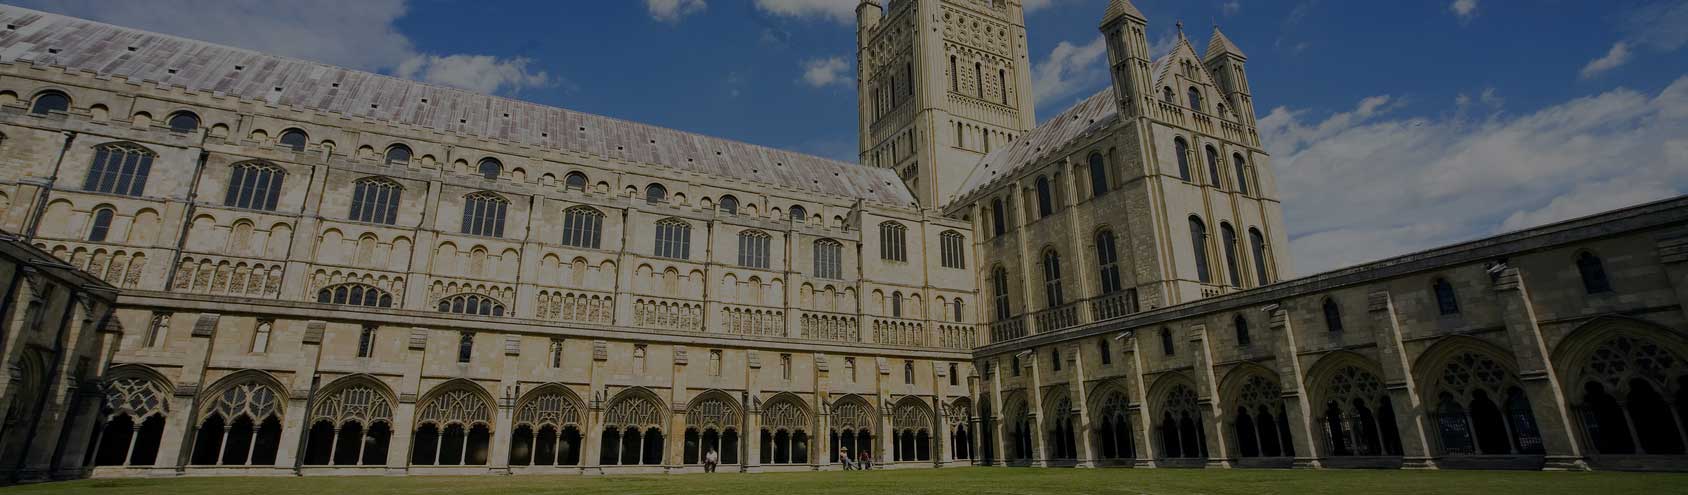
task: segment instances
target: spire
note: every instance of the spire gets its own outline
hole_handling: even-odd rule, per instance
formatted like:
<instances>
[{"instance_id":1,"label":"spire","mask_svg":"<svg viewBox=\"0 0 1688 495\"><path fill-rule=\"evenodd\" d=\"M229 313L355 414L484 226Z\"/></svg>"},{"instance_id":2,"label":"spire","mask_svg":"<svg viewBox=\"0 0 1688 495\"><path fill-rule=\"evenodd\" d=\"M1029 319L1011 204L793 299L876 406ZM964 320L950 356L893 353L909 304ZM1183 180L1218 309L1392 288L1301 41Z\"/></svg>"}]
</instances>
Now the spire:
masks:
<instances>
[{"instance_id":1,"label":"spire","mask_svg":"<svg viewBox=\"0 0 1688 495\"><path fill-rule=\"evenodd\" d=\"M1204 55L1204 59L1210 59L1222 55L1231 55L1246 60L1246 55L1227 37L1223 34L1217 25L1215 25L1208 46Z\"/></svg>"},{"instance_id":2,"label":"spire","mask_svg":"<svg viewBox=\"0 0 1688 495\"><path fill-rule=\"evenodd\" d=\"M1106 26L1113 23L1123 17L1129 17L1141 21L1147 20L1140 10L1129 0L1111 0L1103 16L1102 25Z\"/></svg>"}]
</instances>

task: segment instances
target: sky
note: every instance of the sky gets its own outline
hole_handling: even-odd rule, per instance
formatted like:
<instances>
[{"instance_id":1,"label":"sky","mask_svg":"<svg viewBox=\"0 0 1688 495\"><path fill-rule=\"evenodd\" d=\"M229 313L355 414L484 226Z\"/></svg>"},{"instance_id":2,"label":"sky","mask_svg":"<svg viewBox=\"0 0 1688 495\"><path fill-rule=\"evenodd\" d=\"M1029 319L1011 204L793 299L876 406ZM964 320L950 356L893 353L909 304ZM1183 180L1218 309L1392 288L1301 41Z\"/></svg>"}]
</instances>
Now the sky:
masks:
<instances>
[{"instance_id":1,"label":"sky","mask_svg":"<svg viewBox=\"0 0 1688 495\"><path fill-rule=\"evenodd\" d=\"M1149 21L1151 46L1162 53L1176 43L1178 21L1199 52L1216 24L1246 53L1260 133L1277 177L1296 273L1303 275L1678 195L1688 186L1688 0L1426 0L1392 1L1302 0L1136 0ZM24 0L26 7L782 148L855 162L856 137L854 0L293 0L284 10L259 0ZM1038 118L1047 118L1108 85L1098 22L1108 0L1025 0Z\"/></svg>"}]
</instances>

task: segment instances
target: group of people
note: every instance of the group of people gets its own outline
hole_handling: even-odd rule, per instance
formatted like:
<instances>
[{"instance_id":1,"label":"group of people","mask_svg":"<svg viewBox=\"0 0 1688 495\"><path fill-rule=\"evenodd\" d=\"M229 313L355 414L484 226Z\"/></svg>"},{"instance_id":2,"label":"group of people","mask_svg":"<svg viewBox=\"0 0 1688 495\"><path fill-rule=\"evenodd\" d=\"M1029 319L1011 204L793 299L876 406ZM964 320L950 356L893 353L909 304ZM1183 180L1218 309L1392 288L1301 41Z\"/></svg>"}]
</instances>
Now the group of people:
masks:
<instances>
[{"instance_id":1,"label":"group of people","mask_svg":"<svg viewBox=\"0 0 1688 495\"><path fill-rule=\"evenodd\" d=\"M864 451L860 453L859 459L854 459L850 456L848 447L839 447L839 457L845 470L868 470L872 468L872 460L871 456L868 452ZM703 464L706 473L715 473L719 463L719 453L712 449L704 453Z\"/></svg>"}]
</instances>

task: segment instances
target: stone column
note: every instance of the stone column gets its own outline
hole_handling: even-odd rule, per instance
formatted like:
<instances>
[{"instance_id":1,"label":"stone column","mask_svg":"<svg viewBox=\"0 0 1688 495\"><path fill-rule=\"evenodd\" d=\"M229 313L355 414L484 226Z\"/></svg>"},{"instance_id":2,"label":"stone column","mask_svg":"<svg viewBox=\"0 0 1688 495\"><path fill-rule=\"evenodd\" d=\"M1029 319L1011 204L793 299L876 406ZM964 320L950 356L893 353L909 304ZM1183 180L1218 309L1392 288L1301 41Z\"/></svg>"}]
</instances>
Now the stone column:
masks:
<instances>
[{"instance_id":1,"label":"stone column","mask_svg":"<svg viewBox=\"0 0 1688 495\"><path fill-rule=\"evenodd\" d=\"M1195 378L1196 386L1199 396L1198 403L1200 407L1209 455L1206 465L1209 468L1231 468L1236 460L1230 447L1224 424L1226 406L1218 390L1218 381L1215 374L1212 346L1207 330L1202 323L1191 326L1191 341L1194 359L1192 374Z\"/></svg>"},{"instance_id":2,"label":"stone column","mask_svg":"<svg viewBox=\"0 0 1688 495\"><path fill-rule=\"evenodd\" d=\"M1529 401L1545 453L1545 469L1585 471L1589 469L1571 412L1544 337L1541 332L1520 271L1516 268L1504 268L1494 280L1493 290L1501 308L1510 348L1518 366L1520 383ZM1685 268L1683 261L1688 260L1688 251L1682 251L1674 258L1666 258L1669 269L1680 271ZM1678 295L1688 295L1679 289ZM1505 398L1497 398L1501 405Z\"/></svg>"},{"instance_id":3,"label":"stone column","mask_svg":"<svg viewBox=\"0 0 1688 495\"><path fill-rule=\"evenodd\" d=\"M198 399L205 376L205 365L213 350L215 334L220 315L212 313L199 314L191 329L190 339L183 354L182 367L175 386L175 395L171 398L169 410L173 413L167 416L156 465L161 466L175 466L179 473L190 462L198 417Z\"/></svg>"},{"instance_id":4,"label":"stone column","mask_svg":"<svg viewBox=\"0 0 1688 495\"><path fill-rule=\"evenodd\" d=\"M514 335L506 335L503 342L501 378L496 390L503 390L502 395L496 399L496 419L489 444L488 470L505 474L509 473L509 452L514 433L513 417L516 401L520 399L521 337ZM536 430L534 440L538 441Z\"/></svg>"},{"instance_id":5,"label":"stone column","mask_svg":"<svg viewBox=\"0 0 1688 495\"><path fill-rule=\"evenodd\" d=\"M1305 376L1298 352L1297 337L1286 310L1270 305L1269 310L1270 318L1269 329L1279 337L1272 346L1280 384L1285 416L1290 428L1290 441L1295 453L1294 468L1322 469L1323 458L1316 447L1318 443L1313 436L1314 428L1312 412L1305 384Z\"/></svg>"},{"instance_id":6,"label":"stone column","mask_svg":"<svg viewBox=\"0 0 1688 495\"><path fill-rule=\"evenodd\" d=\"M1411 364L1403 346L1401 332L1394 310L1390 293L1384 290L1377 290L1369 293L1367 306L1378 348L1379 360L1396 418L1403 454L1403 469L1437 469L1435 458L1429 443L1429 421L1411 370Z\"/></svg>"},{"instance_id":7,"label":"stone column","mask_svg":"<svg viewBox=\"0 0 1688 495\"><path fill-rule=\"evenodd\" d=\"M1123 360L1123 364L1128 368L1126 374L1130 384L1131 403L1128 407L1128 414L1137 421L1131 421L1135 446L1136 458L1134 462L1135 467L1144 468L1156 468L1158 458L1152 438L1153 422L1147 402L1146 389L1139 340L1135 331L1125 333L1125 352L1130 355L1129 359Z\"/></svg>"},{"instance_id":8,"label":"stone column","mask_svg":"<svg viewBox=\"0 0 1688 495\"><path fill-rule=\"evenodd\" d=\"M583 474L602 475L601 461L603 432L603 406L607 398L604 368L608 359L607 340L593 340L593 359L588 375L590 393L588 407L584 444L581 449L583 458L581 463Z\"/></svg>"},{"instance_id":9,"label":"stone column","mask_svg":"<svg viewBox=\"0 0 1688 495\"><path fill-rule=\"evenodd\" d=\"M811 462L817 470L830 469L838 465L831 462L831 456L836 452L836 446L832 444L830 436L830 359L826 354L814 353L813 358L814 366L813 385L815 392L816 415L815 428L810 437L810 444L818 447L819 456L811 456Z\"/></svg>"},{"instance_id":10,"label":"stone column","mask_svg":"<svg viewBox=\"0 0 1688 495\"><path fill-rule=\"evenodd\" d=\"M670 396L668 401L672 412L668 426L664 428L666 435L664 439L667 444L665 452L666 464L670 470L685 467L685 435L687 426L686 419L689 403L685 370L689 362L689 352L685 346L674 346L672 358ZM702 449L700 449L698 462L702 463ZM701 431L699 431L699 441L701 441Z\"/></svg>"},{"instance_id":11,"label":"stone column","mask_svg":"<svg viewBox=\"0 0 1688 495\"><path fill-rule=\"evenodd\" d=\"M398 401L394 408L393 424L388 449L386 472L391 475L406 473L410 462L414 431L416 402L420 394L422 368L425 361L429 330L417 327L411 329L406 341L405 352L403 356L403 375L396 390Z\"/></svg>"},{"instance_id":12,"label":"stone column","mask_svg":"<svg viewBox=\"0 0 1688 495\"><path fill-rule=\"evenodd\" d=\"M1043 395L1042 390L1043 384L1039 353L1033 348L1026 359L1030 370L1030 381L1027 392L1028 398L1028 421L1031 431L1032 447L1031 465L1035 467L1047 467L1049 458L1046 446L1046 432L1041 420L1046 417L1043 408Z\"/></svg>"},{"instance_id":13,"label":"stone column","mask_svg":"<svg viewBox=\"0 0 1688 495\"><path fill-rule=\"evenodd\" d=\"M741 454L741 470L745 472L761 472L761 428L760 403L761 391L759 378L761 368L760 353L755 350L746 350L746 387L749 403L745 405L744 410L747 417L746 430L740 434L745 440L746 447Z\"/></svg>"},{"instance_id":14,"label":"stone column","mask_svg":"<svg viewBox=\"0 0 1688 495\"><path fill-rule=\"evenodd\" d=\"M999 465L1006 465L1007 453L1005 446L1006 431L1003 413L1004 404L1001 374L1001 366L999 361L984 361L985 365L991 370L989 374L991 390L991 430L986 441L991 442L992 446L992 464Z\"/></svg>"},{"instance_id":15,"label":"stone column","mask_svg":"<svg viewBox=\"0 0 1688 495\"><path fill-rule=\"evenodd\" d=\"M46 364L50 369L47 374L53 379L44 383L42 410L32 412L34 434L28 434L21 428L16 431L27 438L21 472L13 474L22 480L51 480L54 453L58 451L62 433L76 418L69 416L78 398L75 372L75 349L85 334L95 332L97 323L92 314L94 307L71 299L64 303L75 307L66 308L62 315L70 318L58 324L68 326L63 332L60 350L49 358ZM53 331L43 327L40 331Z\"/></svg>"},{"instance_id":16,"label":"stone column","mask_svg":"<svg viewBox=\"0 0 1688 495\"><path fill-rule=\"evenodd\" d=\"M303 455L302 436L310 427L310 417L311 397L319 384L316 375L321 353L321 345L327 322L319 320L311 320L306 322L300 351L289 387L281 437L275 459L276 466L292 466L296 458ZM279 334L272 328L272 335Z\"/></svg>"},{"instance_id":17,"label":"stone column","mask_svg":"<svg viewBox=\"0 0 1688 495\"><path fill-rule=\"evenodd\" d=\"M941 467L954 461L951 443L952 434L948 412L948 397L944 392L949 375L947 367L936 361L931 361L934 393L933 404L935 431L930 435L932 459L935 466Z\"/></svg>"},{"instance_id":18,"label":"stone column","mask_svg":"<svg viewBox=\"0 0 1688 495\"><path fill-rule=\"evenodd\" d=\"M1089 400L1085 386L1087 379L1086 361L1083 357L1083 344L1074 343L1069 345L1064 355L1069 362L1073 377L1069 385L1069 394L1077 411L1073 434L1075 438L1078 457L1075 467L1086 468L1096 467L1097 455L1092 436L1094 429L1089 410Z\"/></svg>"}]
</instances>

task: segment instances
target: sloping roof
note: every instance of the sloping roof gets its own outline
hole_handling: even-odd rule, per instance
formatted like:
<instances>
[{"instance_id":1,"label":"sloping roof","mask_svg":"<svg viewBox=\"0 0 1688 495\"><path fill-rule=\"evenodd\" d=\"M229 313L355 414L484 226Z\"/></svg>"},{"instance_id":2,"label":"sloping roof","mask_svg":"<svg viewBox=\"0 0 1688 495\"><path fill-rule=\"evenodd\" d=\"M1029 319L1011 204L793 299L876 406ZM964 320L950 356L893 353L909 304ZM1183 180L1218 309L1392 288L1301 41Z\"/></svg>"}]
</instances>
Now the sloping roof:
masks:
<instances>
[{"instance_id":1,"label":"sloping roof","mask_svg":"<svg viewBox=\"0 0 1688 495\"><path fill-rule=\"evenodd\" d=\"M893 170L866 166L580 112L251 51L0 4L0 22L14 27L0 32L0 63L33 63L216 94L248 100L414 126L480 138L644 163L674 169L900 206L914 205L915 199Z\"/></svg>"},{"instance_id":2,"label":"sloping roof","mask_svg":"<svg viewBox=\"0 0 1688 495\"><path fill-rule=\"evenodd\" d=\"M1209 58L1228 53L1236 56L1240 58L1246 59L1246 55L1227 37L1215 26L1204 56L1204 60Z\"/></svg>"},{"instance_id":3,"label":"sloping roof","mask_svg":"<svg viewBox=\"0 0 1688 495\"><path fill-rule=\"evenodd\" d=\"M1114 91L1110 85L1029 132L1008 146L991 152L984 157L952 199L962 198L1003 178L1008 177L1027 164L1037 162L1045 153L1054 151L1067 143L1092 130L1107 126L1118 116L1118 108L1114 101Z\"/></svg>"},{"instance_id":4,"label":"sloping roof","mask_svg":"<svg viewBox=\"0 0 1688 495\"><path fill-rule=\"evenodd\" d=\"M1105 26L1111 23L1118 18L1124 16L1129 15L1139 19L1145 18L1139 9L1129 0L1112 0L1105 11L1101 25Z\"/></svg>"}]
</instances>

